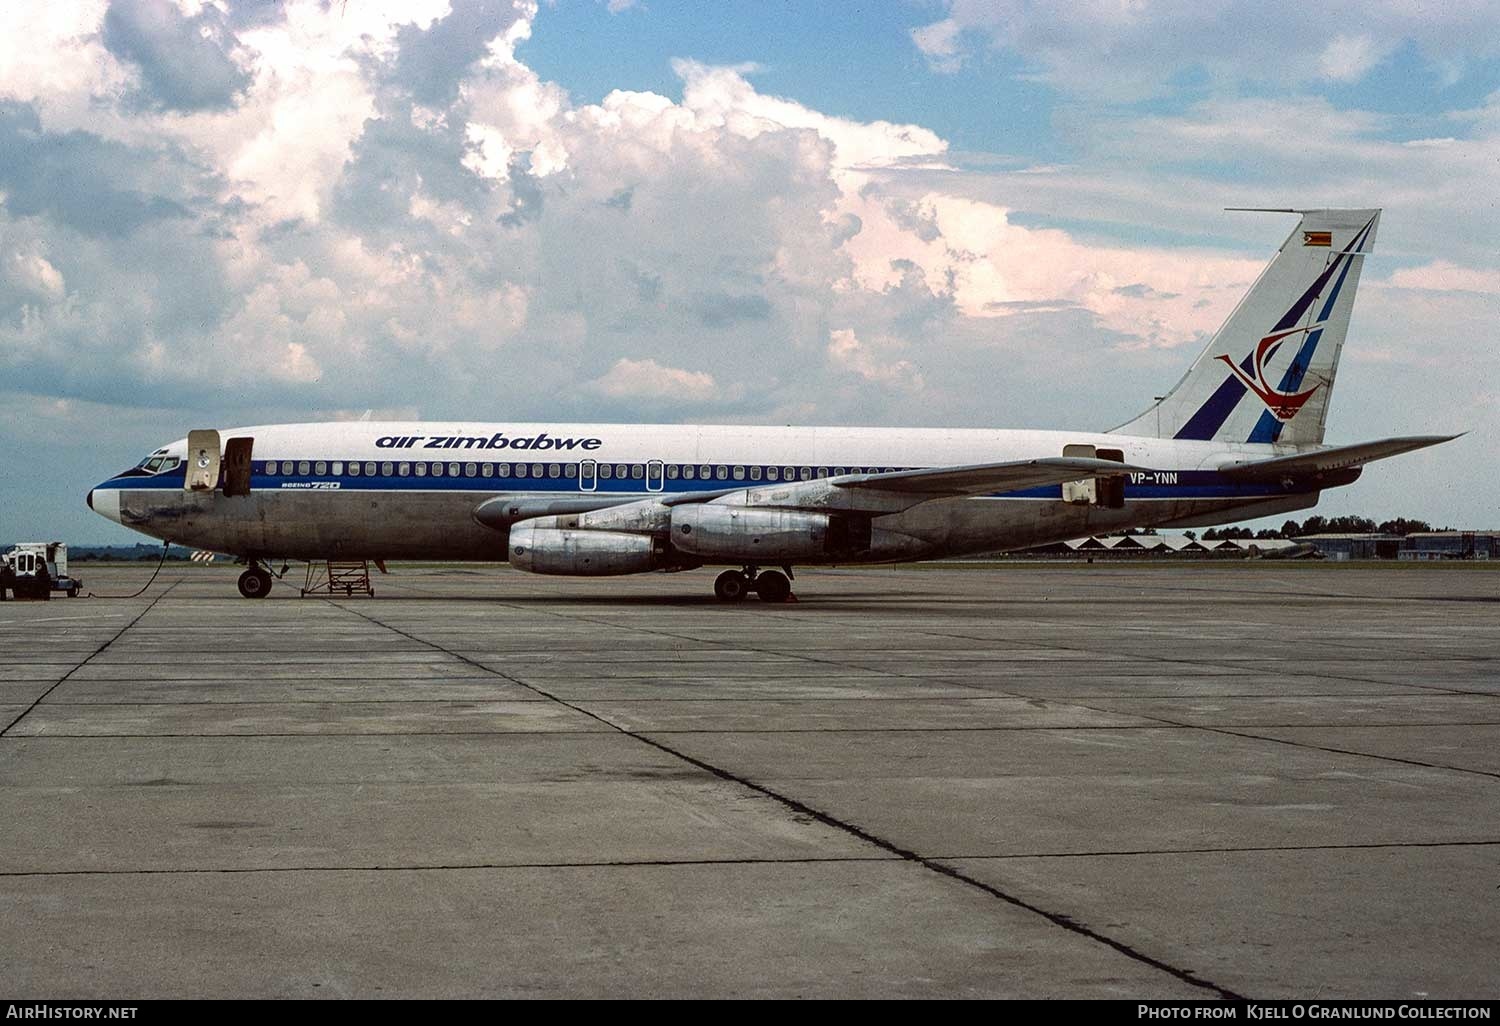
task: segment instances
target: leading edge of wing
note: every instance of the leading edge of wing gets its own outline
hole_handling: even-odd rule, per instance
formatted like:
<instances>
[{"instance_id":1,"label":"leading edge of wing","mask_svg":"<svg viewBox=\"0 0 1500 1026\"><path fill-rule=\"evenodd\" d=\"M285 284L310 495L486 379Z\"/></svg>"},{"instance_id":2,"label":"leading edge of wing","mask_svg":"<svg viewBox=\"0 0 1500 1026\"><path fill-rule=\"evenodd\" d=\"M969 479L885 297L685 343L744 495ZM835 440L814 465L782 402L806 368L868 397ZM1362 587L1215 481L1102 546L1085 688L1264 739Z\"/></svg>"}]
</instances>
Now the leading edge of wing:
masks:
<instances>
[{"instance_id":1,"label":"leading edge of wing","mask_svg":"<svg viewBox=\"0 0 1500 1026\"><path fill-rule=\"evenodd\" d=\"M1029 460L845 476L827 479L829 484L846 488L940 495L978 494L1021 490L1087 479L1135 473L1149 473L1148 469L1125 463L1084 457L1049 457Z\"/></svg>"}]
</instances>

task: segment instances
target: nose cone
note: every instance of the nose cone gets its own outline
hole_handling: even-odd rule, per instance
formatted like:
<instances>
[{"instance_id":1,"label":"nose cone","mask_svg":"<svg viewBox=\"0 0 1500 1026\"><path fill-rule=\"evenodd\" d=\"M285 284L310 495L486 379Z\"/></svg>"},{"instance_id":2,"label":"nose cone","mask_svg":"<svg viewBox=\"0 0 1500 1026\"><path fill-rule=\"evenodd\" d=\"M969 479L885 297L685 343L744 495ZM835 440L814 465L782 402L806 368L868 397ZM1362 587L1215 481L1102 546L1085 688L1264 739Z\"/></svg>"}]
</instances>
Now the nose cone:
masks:
<instances>
[{"instance_id":1,"label":"nose cone","mask_svg":"<svg viewBox=\"0 0 1500 1026\"><path fill-rule=\"evenodd\" d=\"M102 516L118 523L120 519L119 499L120 493L117 489L100 486L93 489L89 492L86 501L92 510Z\"/></svg>"},{"instance_id":2,"label":"nose cone","mask_svg":"<svg viewBox=\"0 0 1500 1026\"><path fill-rule=\"evenodd\" d=\"M86 497L86 502L90 509L93 509L93 490L91 489Z\"/></svg>"}]
</instances>

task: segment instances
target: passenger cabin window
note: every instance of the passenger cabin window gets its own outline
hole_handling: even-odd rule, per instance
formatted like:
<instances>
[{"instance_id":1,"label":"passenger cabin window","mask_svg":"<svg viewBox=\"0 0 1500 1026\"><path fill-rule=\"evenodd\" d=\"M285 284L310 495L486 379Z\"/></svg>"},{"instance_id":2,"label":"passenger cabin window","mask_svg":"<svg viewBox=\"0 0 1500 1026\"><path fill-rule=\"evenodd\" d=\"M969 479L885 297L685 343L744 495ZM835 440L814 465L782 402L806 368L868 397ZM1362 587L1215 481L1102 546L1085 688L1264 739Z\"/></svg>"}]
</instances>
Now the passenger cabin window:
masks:
<instances>
[{"instance_id":1,"label":"passenger cabin window","mask_svg":"<svg viewBox=\"0 0 1500 1026\"><path fill-rule=\"evenodd\" d=\"M766 479L769 481L774 482L779 480L779 468L774 466L766 467Z\"/></svg>"},{"instance_id":2,"label":"passenger cabin window","mask_svg":"<svg viewBox=\"0 0 1500 1026\"><path fill-rule=\"evenodd\" d=\"M719 480L727 480L729 469L727 465L718 465L715 469L715 477Z\"/></svg>"},{"instance_id":3,"label":"passenger cabin window","mask_svg":"<svg viewBox=\"0 0 1500 1026\"><path fill-rule=\"evenodd\" d=\"M301 475L307 475L311 473L311 462L303 460L298 463L298 473Z\"/></svg>"},{"instance_id":4,"label":"passenger cabin window","mask_svg":"<svg viewBox=\"0 0 1500 1026\"><path fill-rule=\"evenodd\" d=\"M544 475L544 466L541 464L533 464L531 466L532 478L542 478Z\"/></svg>"},{"instance_id":5,"label":"passenger cabin window","mask_svg":"<svg viewBox=\"0 0 1500 1026\"><path fill-rule=\"evenodd\" d=\"M517 464L515 467L515 476L518 478L526 478L528 475L528 467L524 464Z\"/></svg>"},{"instance_id":6,"label":"passenger cabin window","mask_svg":"<svg viewBox=\"0 0 1500 1026\"><path fill-rule=\"evenodd\" d=\"M427 464L424 462L418 462L414 464L415 476L421 477L427 475Z\"/></svg>"},{"instance_id":7,"label":"passenger cabin window","mask_svg":"<svg viewBox=\"0 0 1500 1026\"><path fill-rule=\"evenodd\" d=\"M600 464L598 467L598 476L603 479L608 480L612 478L613 474L613 466L609 464Z\"/></svg>"},{"instance_id":8,"label":"passenger cabin window","mask_svg":"<svg viewBox=\"0 0 1500 1026\"><path fill-rule=\"evenodd\" d=\"M350 462L348 466L348 471L350 476L359 476L361 468L359 462Z\"/></svg>"},{"instance_id":9,"label":"passenger cabin window","mask_svg":"<svg viewBox=\"0 0 1500 1026\"><path fill-rule=\"evenodd\" d=\"M561 465L557 463L549 464L548 471L548 477L555 479L561 476Z\"/></svg>"},{"instance_id":10,"label":"passenger cabin window","mask_svg":"<svg viewBox=\"0 0 1500 1026\"><path fill-rule=\"evenodd\" d=\"M511 476L511 465L508 463L502 463L498 465L498 477L506 478Z\"/></svg>"},{"instance_id":11,"label":"passenger cabin window","mask_svg":"<svg viewBox=\"0 0 1500 1026\"><path fill-rule=\"evenodd\" d=\"M570 479L575 479L578 475L578 466L575 464L568 464L564 466L565 476Z\"/></svg>"},{"instance_id":12,"label":"passenger cabin window","mask_svg":"<svg viewBox=\"0 0 1500 1026\"><path fill-rule=\"evenodd\" d=\"M746 476L746 468L742 465L737 465L733 467L733 476L735 480L744 480Z\"/></svg>"},{"instance_id":13,"label":"passenger cabin window","mask_svg":"<svg viewBox=\"0 0 1500 1026\"><path fill-rule=\"evenodd\" d=\"M381 472L383 476L391 476L394 470L394 466L392 462L383 462L381 465Z\"/></svg>"},{"instance_id":14,"label":"passenger cabin window","mask_svg":"<svg viewBox=\"0 0 1500 1026\"><path fill-rule=\"evenodd\" d=\"M487 463L481 465L481 473L483 477L488 478L493 476L494 470L494 465Z\"/></svg>"},{"instance_id":15,"label":"passenger cabin window","mask_svg":"<svg viewBox=\"0 0 1500 1026\"><path fill-rule=\"evenodd\" d=\"M475 477L477 474L477 465L471 462L464 465L464 473L466 477Z\"/></svg>"},{"instance_id":16,"label":"passenger cabin window","mask_svg":"<svg viewBox=\"0 0 1500 1026\"><path fill-rule=\"evenodd\" d=\"M399 476L409 476L410 472L410 463L404 461L399 463L397 470Z\"/></svg>"},{"instance_id":17,"label":"passenger cabin window","mask_svg":"<svg viewBox=\"0 0 1500 1026\"><path fill-rule=\"evenodd\" d=\"M682 468L682 475L685 480L694 480L696 476L696 468L691 465L687 465Z\"/></svg>"},{"instance_id":18,"label":"passenger cabin window","mask_svg":"<svg viewBox=\"0 0 1500 1026\"><path fill-rule=\"evenodd\" d=\"M438 462L432 463L431 472L432 476L437 477L444 476L444 464Z\"/></svg>"},{"instance_id":19,"label":"passenger cabin window","mask_svg":"<svg viewBox=\"0 0 1500 1026\"><path fill-rule=\"evenodd\" d=\"M277 472L277 463L274 461L267 461L264 465L264 472L268 475L275 475Z\"/></svg>"},{"instance_id":20,"label":"passenger cabin window","mask_svg":"<svg viewBox=\"0 0 1500 1026\"><path fill-rule=\"evenodd\" d=\"M665 470L666 478L670 480L676 480L679 476L679 469L678 465L673 464L667 466Z\"/></svg>"},{"instance_id":21,"label":"passenger cabin window","mask_svg":"<svg viewBox=\"0 0 1500 1026\"><path fill-rule=\"evenodd\" d=\"M326 461L317 461L315 467L315 475L327 475L328 467Z\"/></svg>"},{"instance_id":22,"label":"passenger cabin window","mask_svg":"<svg viewBox=\"0 0 1500 1026\"><path fill-rule=\"evenodd\" d=\"M331 466L331 473L336 476L339 476L343 474L344 465L342 461L334 461Z\"/></svg>"}]
</instances>

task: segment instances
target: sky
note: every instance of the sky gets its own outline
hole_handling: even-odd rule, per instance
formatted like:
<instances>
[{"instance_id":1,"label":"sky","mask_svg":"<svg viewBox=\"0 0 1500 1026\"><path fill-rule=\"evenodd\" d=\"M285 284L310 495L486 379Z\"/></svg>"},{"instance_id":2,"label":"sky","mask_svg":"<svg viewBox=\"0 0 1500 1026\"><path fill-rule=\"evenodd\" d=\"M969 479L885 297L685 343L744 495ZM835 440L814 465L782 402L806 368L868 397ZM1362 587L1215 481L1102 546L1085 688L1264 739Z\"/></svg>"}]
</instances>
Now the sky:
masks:
<instances>
[{"instance_id":1,"label":"sky","mask_svg":"<svg viewBox=\"0 0 1500 1026\"><path fill-rule=\"evenodd\" d=\"M1384 207L1376 255L1367 261L1329 419L1329 442L1467 430L1460 441L1370 467L1356 485L1326 493L1317 513L1416 517L1454 526L1500 528L1500 485L1490 469L1500 414L1495 371L1500 302L1500 2L1120 0L1052 6L1012 0L888 0L878 3L621 0L11 0L0 26L0 538L125 542L140 538L91 514L82 502L89 487L192 428L374 417L1106 429L1136 416L1180 376L1294 225L1287 215L1230 213L1224 207Z\"/></svg>"}]
</instances>

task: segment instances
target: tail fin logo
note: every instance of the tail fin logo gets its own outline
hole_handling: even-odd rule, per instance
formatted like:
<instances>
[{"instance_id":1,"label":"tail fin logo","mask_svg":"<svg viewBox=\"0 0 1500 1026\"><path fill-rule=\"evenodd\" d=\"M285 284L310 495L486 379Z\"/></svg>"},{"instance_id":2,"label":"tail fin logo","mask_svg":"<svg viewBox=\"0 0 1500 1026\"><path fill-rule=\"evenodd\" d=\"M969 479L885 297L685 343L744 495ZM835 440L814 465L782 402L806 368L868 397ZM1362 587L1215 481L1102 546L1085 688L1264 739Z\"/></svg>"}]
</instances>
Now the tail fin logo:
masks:
<instances>
[{"instance_id":1,"label":"tail fin logo","mask_svg":"<svg viewBox=\"0 0 1500 1026\"><path fill-rule=\"evenodd\" d=\"M1320 325L1271 333L1259 341L1248 363L1253 376L1224 354L1215 357L1226 364L1234 375L1248 389L1257 395L1276 418L1283 422L1290 421L1321 387L1322 382L1305 391L1297 392L1284 391L1272 386L1266 376L1265 363L1277 350L1283 341L1290 336L1322 330Z\"/></svg>"}]
</instances>

